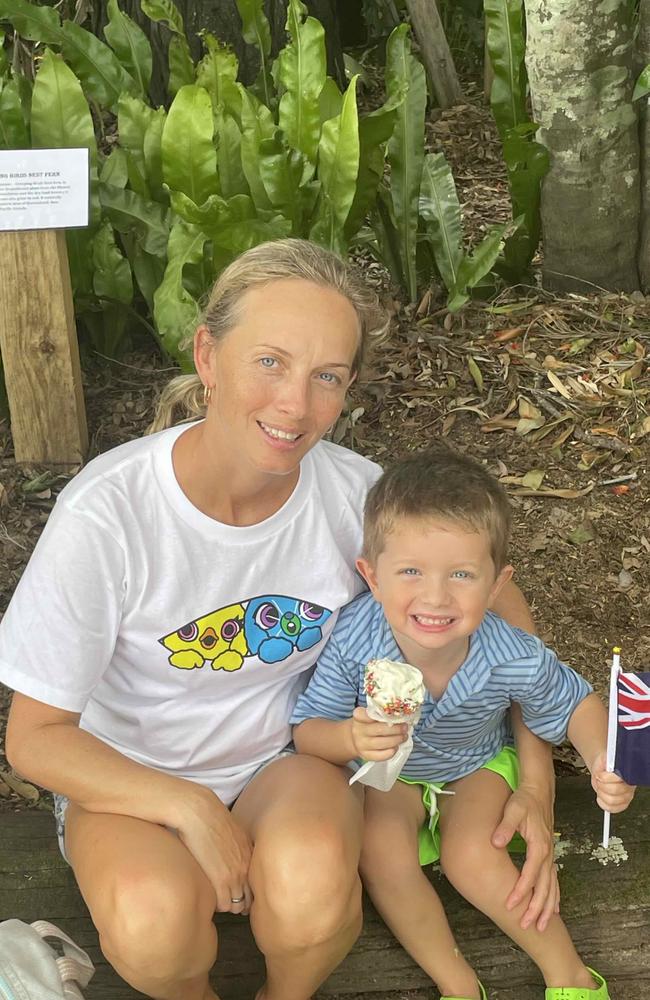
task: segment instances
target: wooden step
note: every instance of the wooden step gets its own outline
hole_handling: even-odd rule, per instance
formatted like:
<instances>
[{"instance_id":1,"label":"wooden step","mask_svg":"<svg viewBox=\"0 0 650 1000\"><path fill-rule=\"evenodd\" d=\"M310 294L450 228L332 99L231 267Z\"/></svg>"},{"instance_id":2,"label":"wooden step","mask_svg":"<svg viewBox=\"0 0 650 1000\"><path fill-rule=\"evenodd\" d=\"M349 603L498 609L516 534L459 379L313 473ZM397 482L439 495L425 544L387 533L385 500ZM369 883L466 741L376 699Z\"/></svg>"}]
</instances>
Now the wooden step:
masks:
<instances>
[{"instance_id":1,"label":"wooden step","mask_svg":"<svg viewBox=\"0 0 650 1000\"><path fill-rule=\"evenodd\" d=\"M641 788L628 812L612 818L612 834L621 838L629 857L625 862L604 866L590 855L601 839L602 816L587 780L581 777L559 779L556 824L565 853L561 856L562 911L582 958L608 979L612 1000L650 1000L650 790ZM52 815L36 811L0 814L0 918L17 917L27 921L44 918L57 924L88 950L98 969L86 992L87 1000L132 1000L137 995L110 968L98 949L97 937L71 873L58 852ZM351 953L320 989L318 998L340 997L349 1000L433 1000L438 995L428 979L396 943L367 899L363 933ZM438 871L430 876L443 901L460 945L488 988L490 1000L543 1000L542 978L530 960L479 913L457 895ZM220 960L213 980L222 1000L252 1000L263 978L263 962L253 943L247 919L220 914L215 918L220 932Z\"/></svg>"}]
</instances>

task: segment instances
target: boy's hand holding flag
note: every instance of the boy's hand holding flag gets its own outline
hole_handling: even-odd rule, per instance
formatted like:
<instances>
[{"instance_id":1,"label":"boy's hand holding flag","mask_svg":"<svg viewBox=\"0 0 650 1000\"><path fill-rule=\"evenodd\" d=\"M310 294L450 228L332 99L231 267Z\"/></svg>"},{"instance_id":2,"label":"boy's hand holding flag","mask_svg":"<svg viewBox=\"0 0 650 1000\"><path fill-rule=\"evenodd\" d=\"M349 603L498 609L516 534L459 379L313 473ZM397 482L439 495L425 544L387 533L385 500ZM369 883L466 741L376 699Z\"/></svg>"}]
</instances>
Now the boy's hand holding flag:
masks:
<instances>
[{"instance_id":1,"label":"boy's hand holding flag","mask_svg":"<svg viewBox=\"0 0 650 1000\"><path fill-rule=\"evenodd\" d=\"M598 804L604 809L603 846L608 847L609 839L610 813L624 810L631 800L637 785L650 786L650 672L633 673L620 671L620 649L614 648L610 679L609 716L607 750L604 773L601 769L602 763L600 759L593 771L592 783L597 795Z\"/></svg>"},{"instance_id":2,"label":"boy's hand holding flag","mask_svg":"<svg viewBox=\"0 0 650 1000\"><path fill-rule=\"evenodd\" d=\"M633 799L636 787L628 783L617 773L607 770L607 762L606 753L602 752L596 759L592 773L591 782L597 797L597 804L605 811L609 813L617 813L625 810Z\"/></svg>"}]
</instances>

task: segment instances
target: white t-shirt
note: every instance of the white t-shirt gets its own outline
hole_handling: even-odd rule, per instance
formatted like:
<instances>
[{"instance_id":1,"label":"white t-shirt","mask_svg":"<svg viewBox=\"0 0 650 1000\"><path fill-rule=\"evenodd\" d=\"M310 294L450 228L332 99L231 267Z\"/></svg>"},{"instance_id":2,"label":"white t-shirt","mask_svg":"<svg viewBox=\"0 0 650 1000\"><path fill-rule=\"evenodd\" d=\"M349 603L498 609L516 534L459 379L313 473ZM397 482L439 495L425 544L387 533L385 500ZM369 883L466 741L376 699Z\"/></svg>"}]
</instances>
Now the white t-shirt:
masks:
<instances>
[{"instance_id":1,"label":"white t-shirt","mask_svg":"<svg viewBox=\"0 0 650 1000\"><path fill-rule=\"evenodd\" d=\"M353 564L361 548L362 510L366 493L381 471L376 464L332 443L320 442L302 461L298 485L282 508L258 525L239 527L221 524L193 507L182 491L173 472L172 446L186 424L121 446L95 459L62 491L0 626L0 682L37 700L81 715L80 726L138 762L205 784L229 805L258 767L282 749L290 739L289 716L341 608L364 588Z\"/></svg>"}]
</instances>

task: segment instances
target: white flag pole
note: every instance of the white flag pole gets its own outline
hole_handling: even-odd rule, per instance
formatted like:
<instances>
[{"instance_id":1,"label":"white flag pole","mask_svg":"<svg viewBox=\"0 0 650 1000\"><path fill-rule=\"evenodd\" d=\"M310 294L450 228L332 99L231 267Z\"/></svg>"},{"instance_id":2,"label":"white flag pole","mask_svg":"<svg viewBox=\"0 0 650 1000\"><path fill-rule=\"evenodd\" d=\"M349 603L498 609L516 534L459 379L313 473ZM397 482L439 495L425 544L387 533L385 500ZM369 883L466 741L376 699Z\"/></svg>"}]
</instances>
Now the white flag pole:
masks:
<instances>
[{"instance_id":1,"label":"white flag pole","mask_svg":"<svg viewBox=\"0 0 650 1000\"><path fill-rule=\"evenodd\" d=\"M610 674L609 699L608 730L606 760L606 770L611 773L614 769L616 748L618 718L617 704L618 700L617 693L617 679L620 672L620 648L614 646ZM606 849L609 845L611 812L604 810L602 846Z\"/></svg>"}]
</instances>

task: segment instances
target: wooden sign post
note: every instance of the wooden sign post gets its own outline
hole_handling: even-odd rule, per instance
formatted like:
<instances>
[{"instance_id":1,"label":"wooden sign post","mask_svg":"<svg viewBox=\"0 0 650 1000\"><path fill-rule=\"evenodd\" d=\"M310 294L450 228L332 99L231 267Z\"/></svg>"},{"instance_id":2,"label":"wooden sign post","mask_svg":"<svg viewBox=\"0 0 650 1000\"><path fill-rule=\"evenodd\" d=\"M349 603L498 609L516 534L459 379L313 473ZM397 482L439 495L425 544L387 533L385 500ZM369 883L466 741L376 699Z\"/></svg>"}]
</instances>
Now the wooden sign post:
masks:
<instances>
[{"instance_id":1,"label":"wooden sign post","mask_svg":"<svg viewBox=\"0 0 650 1000\"><path fill-rule=\"evenodd\" d=\"M39 169L39 162L52 163L51 159L41 160L36 154L81 152L77 150L31 150L0 153L0 230L0 263L0 347L7 393L16 462L78 465L86 455L88 439L65 234L58 213L61 203L79 194L63 171ZM38 222L46 226L52 217L54 228L38 228ZM85 216L87 225L87 182L85 183Z\"/></svg>"}]
</instances>

